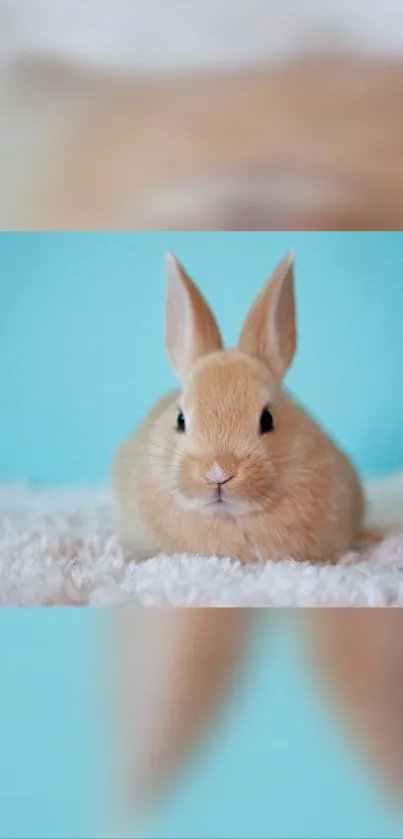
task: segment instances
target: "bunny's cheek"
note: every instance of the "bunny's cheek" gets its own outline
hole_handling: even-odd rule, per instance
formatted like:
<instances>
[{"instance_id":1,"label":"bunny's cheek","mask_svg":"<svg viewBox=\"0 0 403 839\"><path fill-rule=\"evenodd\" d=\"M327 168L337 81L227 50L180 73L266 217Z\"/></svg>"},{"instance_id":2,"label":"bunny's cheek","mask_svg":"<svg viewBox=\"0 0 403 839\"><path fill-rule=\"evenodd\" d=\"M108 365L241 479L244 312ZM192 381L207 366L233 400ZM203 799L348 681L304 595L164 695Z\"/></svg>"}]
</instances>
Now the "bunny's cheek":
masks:
<instances>
[{"instance_id":1,"label":"bunny's cheek","mask_svg":"<svg viewBox=\"0 0 403 839\"><path fill-rule=\"evenodd\" d=\"M184 504L196 507L198 501L207 501L214 498L214 488L202 476L196 460L189 457L184 457L179 465L178 470L177 486L178 492L182 499Z\"/></svg>"}]
</instances>

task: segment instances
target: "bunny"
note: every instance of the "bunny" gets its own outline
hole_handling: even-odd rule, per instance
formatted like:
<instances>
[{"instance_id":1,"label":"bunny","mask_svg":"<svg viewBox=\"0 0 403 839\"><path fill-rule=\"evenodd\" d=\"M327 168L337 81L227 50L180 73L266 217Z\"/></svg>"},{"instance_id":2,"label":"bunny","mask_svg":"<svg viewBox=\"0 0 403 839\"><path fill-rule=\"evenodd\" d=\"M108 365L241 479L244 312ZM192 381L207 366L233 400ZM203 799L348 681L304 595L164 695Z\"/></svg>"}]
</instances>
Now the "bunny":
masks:
<instances>
[{"instance_id":1,"label":"bunny","mask_svg":"<svg viewBox=\"0 0 403 839\"><path fill-rule=\"evenodd\" d=\"M278 266L258 296L244 323L236 349L224 349L217 321L201 293L175 258L168 255L166 338L169 359L182 388L161 398L137 432L119 449L114 465L113 476L123 548L127 558L144 559L161 553L229 557L248 563L258 560L292 558L297 561L331 562L354 545L359 534L364 512L364 500L360 480L349 460L283 387L283 380L296 351L296 328L292 252Z\"/></svg>"}]
</instances>

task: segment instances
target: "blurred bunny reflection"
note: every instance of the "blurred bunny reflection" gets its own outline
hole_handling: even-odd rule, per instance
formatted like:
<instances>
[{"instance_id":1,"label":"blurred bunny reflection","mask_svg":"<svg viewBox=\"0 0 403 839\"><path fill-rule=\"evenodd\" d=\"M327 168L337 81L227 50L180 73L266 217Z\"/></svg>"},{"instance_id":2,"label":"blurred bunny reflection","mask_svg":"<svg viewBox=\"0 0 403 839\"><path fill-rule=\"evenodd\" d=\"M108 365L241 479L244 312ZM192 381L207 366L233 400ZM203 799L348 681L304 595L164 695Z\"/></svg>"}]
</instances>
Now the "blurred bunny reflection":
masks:
<instances>
[{"instance_id":1,"label":"blurred bunny reflection","mask_svg":"<svg viewBox=\"0 0 403 839\"><path fill-rule=\"evenodd\" d=\"M151 229L401 229L403 222L403 64L402 8L392 0L371 3L317 2L250 0L187 3L161 0L105 3L60 0L56 5L43 0L2 0L0 7L0 110L3 128L0 140L0 222L3 227L42 229L136 228Z\"/></svg>"},{"instance_id":2,"label":"blurred bunny reflection","mask_svg":"<svg viewBox=\"0 0 403 839\"><path fill-rule=\"evenodd\" d=\"M275 621L285 617L280 614L240 609L128 610L117 614L119 728L123 751L121 782L124 787L127 808L149 804L179 769L211 723L214 715L237 687L244 658L248 656L251 629L260 621L268 623L269 632ZM285 618L295 623L295 632L303 634L304 644L313 661L312 676L345 724L355 745L369 762L370 770L397 801L401 800L403 784L403 615L400 611L362 610L311 611Z\"/></svg>"}]
</instances>

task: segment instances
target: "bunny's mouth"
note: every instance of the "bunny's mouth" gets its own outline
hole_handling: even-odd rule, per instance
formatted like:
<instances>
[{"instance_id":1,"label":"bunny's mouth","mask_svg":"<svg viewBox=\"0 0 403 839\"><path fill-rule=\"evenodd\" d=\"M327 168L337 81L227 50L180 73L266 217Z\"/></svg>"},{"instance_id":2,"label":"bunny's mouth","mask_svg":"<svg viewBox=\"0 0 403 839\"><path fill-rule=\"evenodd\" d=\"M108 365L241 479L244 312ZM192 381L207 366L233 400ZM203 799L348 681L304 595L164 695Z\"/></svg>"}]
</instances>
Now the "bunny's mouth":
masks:
<instances>
[{"instance_id":1,"label":"bunny's mouth","mask_svg":"<svg viewBox=\"0 0 403 839\"><path fill-rule=\"evenodd\" d=\"M251 506L250 502L236 500L227 495L224 494L222 489L219 487L213 498L208 501L203 503L199 508L199 512L205 516L228 516L235 517L245 515L251 512Z\"/></svg>"},{"instance_id":2,"label":"bunny's mouth","mask_svg":"<svg viewBox=\"0 0 403 839\"><path fill-rule=\"evenodd\" d=\"M231 504L231 501L225 493L225 491L221 484L217 484L214 490L214 494L212 498L205 504L206 512L205 514L216 515L220 515L225 514ZM204 508L203 506L202 512L204 512Z\"/></svg>"},{"instance_id":3,"label":"bunny's mouth","mask_svg":"<svg viewBox=\"0 0 403 839\"><path fill-rule=\"evenodd\" d=\"M205 517L236 517L250 514L256 510L255 505L246 500L236 499L227 491L222 487L218 490L216 489L206 497L205 495L177 493L177 501L182 508L191 512L195 512Z\"/></svg>"}]
</instances>

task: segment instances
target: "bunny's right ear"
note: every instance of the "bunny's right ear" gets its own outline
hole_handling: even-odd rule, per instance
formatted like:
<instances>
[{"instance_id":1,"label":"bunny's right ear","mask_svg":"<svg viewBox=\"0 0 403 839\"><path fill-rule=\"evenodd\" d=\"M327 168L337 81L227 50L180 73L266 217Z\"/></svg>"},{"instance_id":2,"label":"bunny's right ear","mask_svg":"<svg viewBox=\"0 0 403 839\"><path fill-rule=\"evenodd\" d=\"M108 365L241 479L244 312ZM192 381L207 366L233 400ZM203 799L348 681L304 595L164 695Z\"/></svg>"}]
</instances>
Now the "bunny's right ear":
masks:
<instances>
[{"instance_id":1,"label":"bunny's right ear","mask_svg":"<svg viewBox=\"0 0 403 839\"><path fill-rule=\"evenodd\" d=\"M196 361L200 358L209 353L223 348L221 336L216 320L203 296L185 272L182 266L172 255L168 254L166 258L167 266L167 298L166 321L166 341L168 355L172 366L179 379L183 379Z\"/></svg>"}]
</instances>

